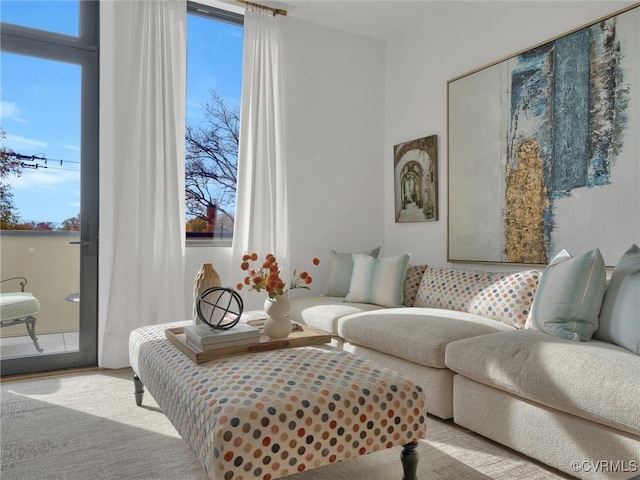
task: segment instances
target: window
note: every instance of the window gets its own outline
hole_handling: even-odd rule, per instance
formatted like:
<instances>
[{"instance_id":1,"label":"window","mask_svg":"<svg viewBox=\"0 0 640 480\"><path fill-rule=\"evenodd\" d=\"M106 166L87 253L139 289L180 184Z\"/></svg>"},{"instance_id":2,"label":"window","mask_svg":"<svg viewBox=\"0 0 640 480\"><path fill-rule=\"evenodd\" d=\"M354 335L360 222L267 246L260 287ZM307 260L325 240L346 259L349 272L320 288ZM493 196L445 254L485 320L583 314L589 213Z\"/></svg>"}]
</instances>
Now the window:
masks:
<instances>
[{"instance_id":1,"label":"window","mask_svg":"<svg viewBox=\"0 0 640 480\"><path fill-rule=\"evenodd\" d=\"M7 167L0 178L1 194L0 210L3 230L78 230L80 200L81 164L81 147L87 158L97 158L97 129L85 128L83 139L82 118L86 125L97 125L98 48L97 3L72 1L35 1L31 2L4 0L0 5L2 20L2 50L0 54L2 94L0 113L1 142L3 167Z\"/></svg>"},{"instance_id":2,"label":"window","mask_svg":"<svg viewBox=\"0 0 640 480\"><path fill-rule=\"evenodd\" d=\"M1 375L16 374L97 365L98 218L99 56L99 2L87 0L12 1L2 0L0 6L2 22L0 28L0 82L2 89L0 108L0 251L3 278L18 276L28 279L27 290L39 300L40 310L36 330L43 352L24 348L30 339L26 330L19 325L2 328L1 341L11 337L9 345L2 343Z\"/></svg>"},{"instance_id":3,"label":"window","mask_svg":"<svg viewBox=\"0 0 640 480\"><path fill-rule=\"evenodd\" d=\"M74 1L30 0L28 3L23 0L3 0L0 5L1 17L3 22L45 31L58 33L77 37L79 34L79 0Z\"/></svg>"},{"instance_id":4,"label":"window","mask_svg":"<svg viewBox=\"0 0 640 480\"><path fill-rule=\"evenodd\" d=\"M243 15L188 2L187 15L187 86L185 143L186 233L189 246L203 242L208 245L230 245L232 236L235 208L239 130L239 115L242 79Z\"/></svg>"}]
</instances>

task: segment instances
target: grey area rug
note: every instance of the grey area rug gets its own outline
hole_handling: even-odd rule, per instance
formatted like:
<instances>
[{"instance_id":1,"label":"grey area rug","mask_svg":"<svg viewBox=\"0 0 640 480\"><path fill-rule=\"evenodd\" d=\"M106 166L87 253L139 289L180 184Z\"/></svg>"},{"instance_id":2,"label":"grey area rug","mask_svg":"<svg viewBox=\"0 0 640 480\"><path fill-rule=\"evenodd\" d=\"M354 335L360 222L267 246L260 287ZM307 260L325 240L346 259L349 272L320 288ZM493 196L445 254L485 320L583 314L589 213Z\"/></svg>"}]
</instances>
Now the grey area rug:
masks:
<instances>
[{"instance_id":1,"label":"grey area rug","mask_svg":"<svg viewBox=\"0 0 640 480\"><path fill-rule=\"evenodd\" d=\"M77 480L93 479L207 480L208 476L149 394L145 394L143 407L135 406L131 369L122 369L63 375L34 380L3 382L1 386L1 479L60 479ZM427 440L420 442L418 479L474 479L554 479L571 478L562 475L466 430L430 416L428 420ZM396 448L290 476L291 480L401 480L400 448Z\"/></svg>"}]
</instances>

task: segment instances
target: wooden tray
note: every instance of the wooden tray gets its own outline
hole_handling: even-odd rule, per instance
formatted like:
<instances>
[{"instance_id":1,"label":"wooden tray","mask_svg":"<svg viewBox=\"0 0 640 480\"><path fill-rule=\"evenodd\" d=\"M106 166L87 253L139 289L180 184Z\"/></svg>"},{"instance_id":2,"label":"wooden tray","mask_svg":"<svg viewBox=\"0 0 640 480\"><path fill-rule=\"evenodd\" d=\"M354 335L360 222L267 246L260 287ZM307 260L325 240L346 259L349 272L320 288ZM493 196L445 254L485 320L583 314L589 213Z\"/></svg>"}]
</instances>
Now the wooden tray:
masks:
<instances>
[{"instance_id":1,"label":"wooden tray","mask_svg":"<svg viewBox=\"0 0 640 480\"><path fill-rule=\"evenodd\" d=\"M292 331L288 338L273 340L261 333L259 342L251 344L234 346L212 350L205 350L198 349L187 342L183 327L169 328L165 329L165 336L178 348L196 363L201 363L230 356L248 353L295 347L324 344L331 341L331 335L301 324L298 324L296 329Z\"/></svg>"}]
</instances>

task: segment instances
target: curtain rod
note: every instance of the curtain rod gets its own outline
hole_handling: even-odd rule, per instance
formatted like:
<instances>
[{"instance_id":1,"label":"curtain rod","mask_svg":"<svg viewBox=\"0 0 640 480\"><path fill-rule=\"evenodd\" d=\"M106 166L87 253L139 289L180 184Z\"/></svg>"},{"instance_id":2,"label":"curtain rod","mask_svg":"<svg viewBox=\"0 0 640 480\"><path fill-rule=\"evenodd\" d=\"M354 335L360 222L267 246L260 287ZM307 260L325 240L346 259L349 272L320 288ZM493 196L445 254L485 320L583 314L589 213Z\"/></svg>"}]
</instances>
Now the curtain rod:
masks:
<instances>
[{"instance_id":1,"label":"curtain rod","mask_svg":"<svg viewBox=\"0 0 640 480\"><path fill-rule=\"evenodd\" d=\"M255 7L260 9L264 9L272 12L274 16L277 15L287 16L287 11L283 9L276 8L255 3L249 1L241 0L233 0L239 3L241 3L251 7Z\"/></svg>"}]
</instances>

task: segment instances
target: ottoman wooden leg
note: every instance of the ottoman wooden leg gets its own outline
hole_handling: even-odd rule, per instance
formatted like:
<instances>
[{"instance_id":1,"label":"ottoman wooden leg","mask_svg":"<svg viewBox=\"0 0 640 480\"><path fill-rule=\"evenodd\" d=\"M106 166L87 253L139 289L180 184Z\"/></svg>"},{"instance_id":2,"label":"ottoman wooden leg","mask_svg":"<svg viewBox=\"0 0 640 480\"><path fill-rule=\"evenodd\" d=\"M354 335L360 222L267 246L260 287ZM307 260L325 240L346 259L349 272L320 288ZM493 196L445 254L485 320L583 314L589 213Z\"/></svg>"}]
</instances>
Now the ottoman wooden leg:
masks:
<instances>
[{"instance_id":1,"label":"ottoman wooden leg","mask_svg":"<svg viewBox=\"0 0 640 480\"><path fill-rule=\"evenodd\" d=\"M417 476L418 454L417 449L418 443L417 441L413 441L404 445L401 454L401 459L403 470L403 480L417 480Z\"/></svg>"},{"instance_id":2,"label":"ottoman wooden leg","mask_svg":"<svg viewBox=\"0 0 640 480\"><path fill-rule=\"evenodd\" d=\"M136 375L134 375L133 378L135 390L134 391L136 405L141 407L143 398L144 392L143 384L139 377Z\"/></svg>"}]
</instances>

